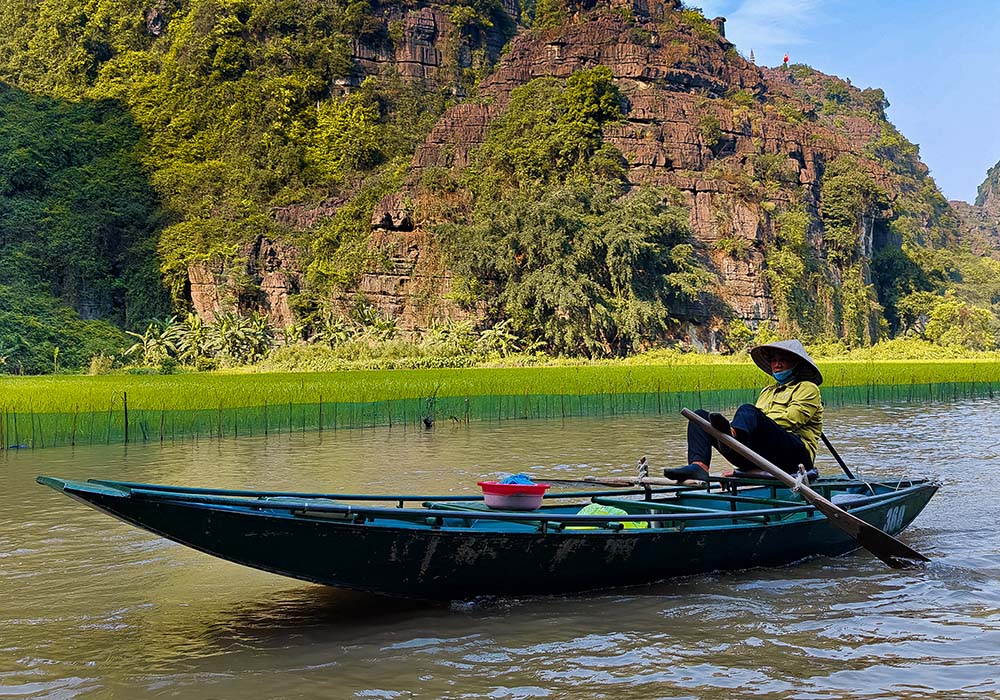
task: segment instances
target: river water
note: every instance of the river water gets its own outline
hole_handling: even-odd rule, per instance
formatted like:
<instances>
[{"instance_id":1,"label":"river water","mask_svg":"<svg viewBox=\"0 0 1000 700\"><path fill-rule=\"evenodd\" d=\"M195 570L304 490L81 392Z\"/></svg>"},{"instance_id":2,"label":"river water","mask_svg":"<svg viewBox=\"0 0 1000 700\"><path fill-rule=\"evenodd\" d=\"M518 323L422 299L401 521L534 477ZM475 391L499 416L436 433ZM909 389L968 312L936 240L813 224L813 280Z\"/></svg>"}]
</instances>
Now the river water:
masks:
<instances>
[{"instance_id":1,"label":"river water","mask_svg":"<svg viewBox=\"0 0 1000 700\"><path fill-rule=\"evenodd\" d=\"M868 475L939 476L944 486L902 539L934 560L923 569L894 572L866 553L807 561L788 568L703 576L632 590L569 597L466 601L443 605L403 602L303 583L223 562L132 528L34 483L36 474L224 487L354 492L473 493L478 479L534 468L547 475L631 474L641 454L657 466L682 464L684 420L679 416L606 418L473 424L439 421L430 431L394 428L286 435L262 439L7 452L0 459L0 698L242 698L489 698L728 699L737 698L1000 698L1000 488L1000 400L890 405L827 409L827 432L850 464ZM826 455L819 464L826 475L840 471Z\"/></svg>"}]
</instances>

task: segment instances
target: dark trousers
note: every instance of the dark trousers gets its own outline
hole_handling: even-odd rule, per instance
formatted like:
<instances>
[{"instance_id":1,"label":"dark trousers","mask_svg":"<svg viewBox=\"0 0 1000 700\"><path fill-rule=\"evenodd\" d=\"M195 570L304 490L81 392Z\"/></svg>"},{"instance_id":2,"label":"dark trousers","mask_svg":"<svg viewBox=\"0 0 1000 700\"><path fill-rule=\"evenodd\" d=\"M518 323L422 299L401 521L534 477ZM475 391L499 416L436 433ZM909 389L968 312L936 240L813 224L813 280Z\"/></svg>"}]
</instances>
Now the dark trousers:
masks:
<instances>
[{"instance_id":1,"label":"dark trousers","mask_svg":"<svg viewBox=\"0 0 1000 700\"><path fill-rule=\"evenodd\" d=\"M744 404L738 408L731 422L732 427L736 429L738 440L752 450L785 471L793 474L797 473L799 464L804 464L807 470L813 466L812 460L801 439L796 435L778 425L752 404ZM739 469L759 469L754 463L722 446L693 422L689 422L687 430L688 459L689 463L698 461L710 466L712 447L716 448L728 461ZM710 415L707 411L700 409L695 412L707 420Z\"/></svg>"}]
</instances>

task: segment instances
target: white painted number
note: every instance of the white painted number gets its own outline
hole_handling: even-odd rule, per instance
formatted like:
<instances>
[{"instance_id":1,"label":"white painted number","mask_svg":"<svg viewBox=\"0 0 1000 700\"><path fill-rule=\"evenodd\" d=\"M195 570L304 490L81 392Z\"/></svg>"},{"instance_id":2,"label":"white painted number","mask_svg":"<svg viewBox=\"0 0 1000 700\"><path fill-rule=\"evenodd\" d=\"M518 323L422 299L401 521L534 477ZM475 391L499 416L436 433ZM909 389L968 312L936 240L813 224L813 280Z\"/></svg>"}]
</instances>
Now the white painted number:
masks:
<instances>
[{"instance_id":1,"label":"white painted number","mask_svg":"<svg viewBox=\"0 0 1000 700\"><path fill-rule=\"evenodd\" d=\"M905 506L899 505L891 508L886 512L885 526L885 530L889 532L895 532L901 529L905 515Z\"/></svg>"}]
</instances>

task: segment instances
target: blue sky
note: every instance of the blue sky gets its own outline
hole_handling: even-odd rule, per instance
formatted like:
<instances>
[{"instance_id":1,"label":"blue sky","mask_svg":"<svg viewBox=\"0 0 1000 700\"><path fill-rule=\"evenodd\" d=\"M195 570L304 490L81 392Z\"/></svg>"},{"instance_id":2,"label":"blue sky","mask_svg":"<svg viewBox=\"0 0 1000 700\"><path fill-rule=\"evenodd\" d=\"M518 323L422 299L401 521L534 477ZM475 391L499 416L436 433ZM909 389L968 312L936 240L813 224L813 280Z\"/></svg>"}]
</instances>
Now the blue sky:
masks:
<instances>
[{"instance_id":1,"label":"blue sky","mask_svg":"<svg viewBox=\"0 0 1000 700\"><path fill-rule=\"evenodd\" d=\"M881 87L891 105L887 116L909 140L919 145L922 159L947 198L973 201L988 169L1000 161L1000 0L688 0L687 5L701 7L706 17L726 16L726 35L746 57L753 49L758 65L779 65L786 50L792 63L805 63L820 71L848 79L858 88Z\"/></svg>"}]
</instances>

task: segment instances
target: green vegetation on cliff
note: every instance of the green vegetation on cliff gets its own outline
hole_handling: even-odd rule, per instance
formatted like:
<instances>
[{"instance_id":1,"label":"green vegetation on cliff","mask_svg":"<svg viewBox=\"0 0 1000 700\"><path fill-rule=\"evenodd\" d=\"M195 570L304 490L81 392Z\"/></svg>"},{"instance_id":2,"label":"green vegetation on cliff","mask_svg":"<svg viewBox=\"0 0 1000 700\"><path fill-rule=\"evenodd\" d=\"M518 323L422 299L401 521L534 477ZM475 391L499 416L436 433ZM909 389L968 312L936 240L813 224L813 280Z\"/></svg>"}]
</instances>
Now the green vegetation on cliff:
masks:
<instances>
[{"instance_id":1,"label":"green vegetation on cliff","mask_svg":"<svg viewBox=\"0 0 1000 700\"><path fill-rule=\"evenodd\" d=\"M515 332L549 351L561 354L620 354L651 345L667 331L671 307L680 296L697 297L710 275L694 262L686 213L667 192L649 187L628 192L621 154L602 139L602 126L621 119L621 99L608 68L601 66L575 73L564 82L550 78L536 79L513 91L509 108L493 125L472 166L456 176L474 193L470 210L438 230L452 270L470 282L477 293L465 301L472 306L483 301L493 322L510 319Z\"/></svg>"},{"instance_id":2,"label":"green vegetation on cliff","mask_svg":"<svg viewBox=\"0 0 1000 700\"><path fill-rule=\"evenodd\" d=\"M1000 163L997 163L988 170L986 178L977 189L977 196L975 202L976 206L985 206L989 201L995 202L1000 201Z\"/></svg>"},{"instance_id":3,"label":"green vegetation on cliff","mask_svg":"<svg viewBox=\"0 0 1000 700\"><path fill-rule=\"evenodd\" d=\"M267 352L256 343L313 341L335 351L396 341L395 321L380 317L360 294L344 318L332 311L331 291L350 296L363 272L388 269L389 257L372 242L371 214L384 196L413 185L428 236L456 280L451 294L480 325L429 328L419 345L449 347L442 357L519 350L590 356L634 353L681 334L677 320L708 314L725 321L708 252L691 236L691 215L674 189L631 184L625 157L604 138L632 108L605 66L582 70L565 79L539 78L517 88L465 168L426 168L416 186L409 165L416 148L449 106L471 96L516 28L498 0L446 0L418 6L390 0L11 0L0 4L0 271L0 370L34 372L85 366L89 357L122 353L126 329L141 341L125 360L155 366L168 359L205 367L249 361ZM740 261L761 259L781 333L856 347L906 333L947 346L992 349L997 343L1000 278L996 265L955 246L957 222L911 145L885 118L886 97L801 66L790 66L783 85L754 86L750 69L697 10L685 9L648 22L632 10L560 0L526 1L521 8L539 37L592 15L613 18L640 49L657 44L684 70L698 73L705 52L719 51L718 71L742 75L740 85L692 96L691 129L706 167L686 174L717 181L730 201L713 213L721 233L713 250ZM149 320L187 311L193 262L232 281L231 296L255 291L247 276L249 248L262 238L295 244L305 276L290 303L297 318L286 332L224 315L205 332L214 339L197 350L143 345L187 322ZM852 133L869 133L870 141L849 154L814 159L807 187L802 153L769 152L761 139L751 138L766 117L828 144ZM404 77L393 63L399 49L413 67L414 36L442 59L424 78ZM730 235L734 218L750 213L761 223L753 238ZM751 336L743 323L730 323L733 349ZM237 347L228 343L248 327L255 341Z\"/></svg>"},{"instance_id":4,"label":"green vegetation on cliff","mask_svg":"<svg viewBox=\"0 0 1000 700\"><path fill-rule=\"evenodd\" d=\"M73 368L86 364L92 354L120 351L124 335L107 322L123 325L138 323L169 308L156 267L154 238L162 217L159 203L140 161L144 137L127 112L111 101L69 102L31 94L0 85L0 320L0 371L34 372L49 371L58 366Z\"/></svg>"},{"instance_id":5,"label":"green vegetation on cliff","mask_svg":"<svg viewBox=\"0 0 1000 700\"><path fill-rule=\"evenodd\" d=\"M8 285L20 295L37 295L38 309L60 302L85 318L97 317L134 330L170 309L164 285L180 308L186 304L188 264L204 260L233 261L239 247L261 236L282 239L293 235L272 216L275 208L290 204L309 206L331 198L348 201L347 215L322 224L311 253L317 280L346 281L365 263L366 223L378 198L360 182L382 180L404 163L450 101L453 86L470 89L492 60L486 53L487 30L509 37L514 27L497 0L448 3L456 20L455 34L448 37L440 85L404 80L390 67L349 93L343 88L359 74L351 49L358 42L389 52L402 38L384 18L407 4L373 4L366 0L173 0L153 3L125 0L18 0L0 4L0 212L0 256ZM49 346L23 329L15 333L4 329L9 371L41 371L53 345L72 344L53 331ZM472 63L459 65L458 54L471 50ZM66 355L68 367L80 366L76 352Z\"/></svg>"},{"instance_id":6,"label":"green vegetation on cliff","mask_svg":"<svg viewBox=\"0 0 1000 700\"><path fill-rule=\"evenodd\" d=\"M874 134L863 148L823 164L818 202L803 194L795 181L778 182L778 189L768 188L764 177L744 187L763 209L776 208L774 235L765 256L767 274L782 335L796 335L819 342L836 340L850 347L867 346L881 339L907 335L950 346L978 349L995 349L1000 338L1000 282L996 274L996 261L973 255L970 250L957 244L960 223L919 159L918 150L886 118L887 100L880 89L858 90L841 80L798 64L781 73L789 84L780 86L784 96L771 95L767 107L797 115L794 123L813 123L836 131L846 128L848 121Z\"/></svg>"}]
</instances>

